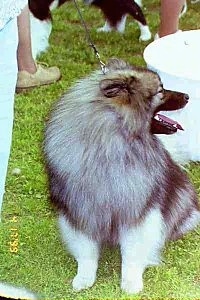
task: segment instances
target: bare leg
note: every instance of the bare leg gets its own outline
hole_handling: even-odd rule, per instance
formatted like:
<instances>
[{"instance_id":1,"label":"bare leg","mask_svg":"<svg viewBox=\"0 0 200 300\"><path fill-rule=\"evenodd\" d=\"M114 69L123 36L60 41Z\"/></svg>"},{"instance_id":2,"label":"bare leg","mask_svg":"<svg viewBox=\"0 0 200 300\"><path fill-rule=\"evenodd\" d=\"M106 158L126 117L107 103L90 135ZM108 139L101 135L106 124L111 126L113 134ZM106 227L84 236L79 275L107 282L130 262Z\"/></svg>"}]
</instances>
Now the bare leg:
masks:
<instances>
[{"instance_id":1,"label":"bare leg","mask_svg":"<svg viewBox=\"0 0 200 300\"><path fill-rule=\"evenodd\" d=\"M184 3L185 5L185 0L161 0L160 16L160 20L159 33L158 31L159 37L160 37L177 32L179 28L179 16L183 7Z\"/></svg>"},{"instance_id":2,"label":"bare leg","mask_svg":"<svg viewBox=\"0 0 200 300\"><path fill-rule=\"evenodd\" d=\"M18 29L19 41L17 53L18 66L18 70L21 71L26 71L33 74L37 71L36 66L34 60L32 56L31 44L30 25L30 21L29 10L28 6L26 6L20 15L17 20L18 25Z\"/></svg>"},{"instance_id":3,"label":"bare leg","mask_svg":"<svg viewBox=\"0 0 200 300\"><path fill-rule=\"evenodd\" d=\"M98 265L99 253L99 247L98 243L90 239L83 233L74 229L67 221L64 216L59 216L59 223L63 239L72 255L74 256L78 264L78 269L77 274L74 278L72 284L73 288L78 291L87 288L91 287L94 283L96 278L96 273Z\"/></svg>"},{"instance_id":4,"label":"bare leg","mask_svg":"<svg viewBox=\"0 0 200 300\"><path fill-rule=\"evenodd\" d=\"M122 270L121 287L126 293L132 294L140 292L143 288L143 281L142 277L145 269L148 265L152 265L158 264L160 259L159 256L160 248L163 247L165 241L164 232L164 223L160 211L155 209L150 212L149 213L141 224L131 229L122 231L120 241L122 260Z\"/></svg>"}]
</instances>

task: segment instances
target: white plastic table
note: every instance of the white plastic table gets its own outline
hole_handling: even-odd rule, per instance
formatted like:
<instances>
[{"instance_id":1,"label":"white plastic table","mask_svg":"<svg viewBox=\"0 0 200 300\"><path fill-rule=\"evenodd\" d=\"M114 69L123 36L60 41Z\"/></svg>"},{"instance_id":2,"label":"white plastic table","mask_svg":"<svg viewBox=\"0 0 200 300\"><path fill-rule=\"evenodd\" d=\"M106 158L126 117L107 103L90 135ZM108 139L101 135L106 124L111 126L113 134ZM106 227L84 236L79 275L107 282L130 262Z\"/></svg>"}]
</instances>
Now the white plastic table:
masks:
<instances>
[{"instance_id":1,"label":"white plastic table","mask_svg":"<svg viewBox=\"0 0 200 300\"><path fill-rule=\"evenodd\" d=\"M180 160L187 160L200 161L200 30L191 30L169 35L154 41L147 46L144 51L144 59L146 62L148 68L157 72L160 76L165 88L186 93L190 96L189 102L186 107L179 111L163 113L179 122L183 126L184 130L183 132L180 131L173 135L167 136L160 136L167 149L171 152L174 158Z\"/></svg>"}]
</instances>

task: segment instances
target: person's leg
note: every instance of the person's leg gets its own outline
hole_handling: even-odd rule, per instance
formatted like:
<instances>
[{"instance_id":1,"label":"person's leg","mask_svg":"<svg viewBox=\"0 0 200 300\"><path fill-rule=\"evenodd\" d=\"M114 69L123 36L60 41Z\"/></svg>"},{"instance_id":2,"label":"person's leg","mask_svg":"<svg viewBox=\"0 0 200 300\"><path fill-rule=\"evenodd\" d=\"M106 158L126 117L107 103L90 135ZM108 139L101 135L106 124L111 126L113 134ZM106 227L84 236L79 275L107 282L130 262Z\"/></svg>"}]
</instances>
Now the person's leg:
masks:
<instances>
[{"instance_id":1,"label":"person's leg","mask_svg":"<svg viewBox=\"0 0 200 300\"><path fill-rule=\"evenodd\" d=\"M185 5L185 0L161 0L160 15L160 24L158 33L159 37L166 36L164 35L172 34L178 31L179 27L179 16L183 7L184 3Z\"/></svg>"},{"instance_id":2,"label":"person's leg","mask_svg":"<svg viewBox=\"0 0 200 300\"><path fill-rule=\"evenodd\" d=\"M26 6L20 15L17 20L18 25L18 29L19 41L17 53L18 69L18 75L16 89L17 93L27 89L53 83L60 79L61 75L58 67L44 67L40 65L35 63L32 53L31 40L30 14L28 6Z\"/></svg>"},{"instance_id":3,"label":"person's leg","mask_svg":"<svg viewBox=\"0 0 200 300\"><path fill-rule=\"evenodd\" d=\"M30 29L30 20L29 9L27 5L22 12L18 17L17 24L18 22L18 26L19 44L17 54L18 66L18 70L21 71L26 71L33 74L37 71L37 69L34 60L32 56L31 40Z\"/></svg>"},{"instance_id":4,"label":"person's leg","mask_svg":"<svg viewBox=\"0 0 200 300\"><path fill-rule=\"evenodd\" d=\"M13 116L14 99L15 89L17 77L17 59L16 57L18 40L17 27L17 19L15 18L6 25L0 32L0 54L1 52L0 61L0 213L1 211L3 198L5 187L6 176L12 138Z\"/></svg>"}]
</instances>

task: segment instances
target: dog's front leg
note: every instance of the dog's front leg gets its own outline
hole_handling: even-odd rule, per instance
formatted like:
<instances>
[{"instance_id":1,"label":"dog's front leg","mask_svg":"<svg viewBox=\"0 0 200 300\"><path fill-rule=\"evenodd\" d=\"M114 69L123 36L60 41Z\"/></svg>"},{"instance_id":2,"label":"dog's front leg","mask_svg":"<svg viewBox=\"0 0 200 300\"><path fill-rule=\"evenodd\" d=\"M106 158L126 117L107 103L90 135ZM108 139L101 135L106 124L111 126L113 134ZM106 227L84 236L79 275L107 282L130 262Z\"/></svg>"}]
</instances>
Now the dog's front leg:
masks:
<instances>
[{"instance_id":1,"label":"dog's front leg","mask_svg":"<svg viewBox=\"0 0 200 300\"><path fill-rule=\"evenodd\" d=\"M131 294L135 294L140 292L143 288L143 282L142 275L144 271L144 267L140 265L138 265L134 263L130 263L129 259L123 259L122 262L122 270L121 289L124 290L126 293Z\"/></svg>"},{"instance_id":2,"label":"dog's front leg","mask_svg":"<svg viewBox=\"0 0 200 300\"><path fill-rule=\"evenodd\" d=\"M140 35L139 40L142 41L147 41L151 39L151 33L148 25L144 25L138 21L137 22L140 29Z\"/></svg>"},{"instance_id":3,"label":"dog's front leg","mask_svg":"<svg viewBox=\"0 0 200 300\"><path fill-rule=\"evenodd\" d=\"M103 27L98 28L97 31L100 32L111 32L113 30L119 31L118 32L123 34L125 30L126 22L127 15L124 15L115 25L111 25L109 21L107 19Z\"/></svg>"},{"instance_id":4,"label":"dog's front leg","mask_svg":"<svg viewBox=\"0 0 200 300\"><path fill-rule=\"evenodd\" d=\"M88 236L72 227L63 215L59 216L59 223L62 235L63 240L67 245L69 251L75 258L78 264L78 269L77 274L74 278L72 284L74 290L79 291L90 287L94 284L96 277L96 273L98 266L99 252L99 248L100 248L98 243L88 238Z\"/></svg>"},{"instance_id":5,"label":"dog's front leg","mask_svg":"<svg viewBox=\"0 0 200 300\"><path fill-rule=\"evenodd\" d=\"M155 265L159 263L160 259L159 255L160 249L164 244L165 239L164 236L164 223L159 209L154 209L148 213L143 221L138 225L130 229L125 229L121 230L120 237L120 243L122 259L122 270L121 287L126 293L132 294L140 292L143 288L143 281L142 277L145 269L148 265Z\"/></svg>"},{"instance_id":6,"label":"dog's front leg","mask_svg":"<svg viewBox=\"0 0 200 300\"><path fill-rule=\"evenodd\" d=\"M101 27L97 29L97 32L110 32L114 29L113 28L108 21L107 19L104 25L104 26Z\"/></svg>"}]
</instances>

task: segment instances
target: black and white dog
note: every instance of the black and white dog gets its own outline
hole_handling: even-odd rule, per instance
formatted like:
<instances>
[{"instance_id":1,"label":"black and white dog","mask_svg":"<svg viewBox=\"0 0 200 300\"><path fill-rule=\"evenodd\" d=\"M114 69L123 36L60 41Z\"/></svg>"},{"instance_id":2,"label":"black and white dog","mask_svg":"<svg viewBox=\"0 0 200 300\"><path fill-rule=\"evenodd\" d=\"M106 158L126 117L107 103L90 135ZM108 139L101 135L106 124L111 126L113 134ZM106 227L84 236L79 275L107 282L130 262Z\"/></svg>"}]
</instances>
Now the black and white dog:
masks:
<instances>
[{"instance_id":1,"label":"black and white dog","mask_svg":"<svg viewBox=\"0 0 200 300\"><path fill-rule=\"evenodd\" d=\"M98 31L102 31L107 32L114 30L119 31L117 32L123 33L125 29L126 19L128 15L132 16L137 22L139 26L140 30L140 35L139 40L144 41L148 41L151 37L151 33L148 26L145 18L141 8L142 6L142 0L126 0L122 1L118 0L84 0L85 3L93 5L99 8L103 13L106 19L106 22L104 26L98 29Z\"/></svg>"},{"instance_id":2,"label":"black and white dog","mask_svg":"<svg viewBox=\"0 0 200 300\"><path fill-rule=\"evenodd\" d=\"M126 19L129 14L137 21L140 29L140 35L139 40L144 41L148 41L151 37L151 33L148 26L145 18L141 8L142 4L141 0L123 0L125 1L117 0L83 0L84 4L93 5L99 8L103 13L106 19L106 22L104 26L98 29L98 31L103 31L107 32L113 30L123 33L125 29ZM70 0L29 0L29 5L31 13L31 23L32 45L32 49L34 58L40 54L41 52L45 51L48 46L48 41L52 28L51 15L50 11Z\"/></svg>"}]
</instances>

